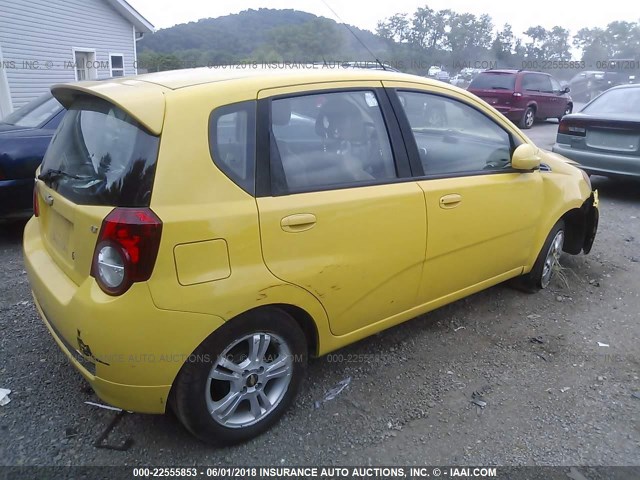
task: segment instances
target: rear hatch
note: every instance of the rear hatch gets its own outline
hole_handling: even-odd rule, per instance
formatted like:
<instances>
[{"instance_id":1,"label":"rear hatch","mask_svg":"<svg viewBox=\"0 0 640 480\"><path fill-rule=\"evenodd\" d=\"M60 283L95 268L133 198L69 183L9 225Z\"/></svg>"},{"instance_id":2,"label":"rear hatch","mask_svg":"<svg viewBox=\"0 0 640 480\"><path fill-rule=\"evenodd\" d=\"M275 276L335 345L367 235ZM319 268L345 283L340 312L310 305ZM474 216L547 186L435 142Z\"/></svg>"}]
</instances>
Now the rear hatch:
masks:
<instances>
[{"instance_id":1,"label":"rear hatch","mask_svg":"<svg viewBox=\"0 0 640 480\"><path fill-rule=\"evenodd\" d=\"M494 72L489 71L482 72L475 77L468 87L468 91L483 99L484 101L498 109L503 108L509 108L512 102L515 89L516 74L509 72Z\"/></svg>"},{"instance_id":2,"label":"rear hatch","mask_svg":"<svg viewBox=\"0 0 640 480\"><path fill-rule=\"evenodd\" d=\"M51 257L73 282L79 285L89 276L96 242L103 219L116 207L149 207L159 147L159 136L155 135L131 114L108 100L82 92L67 93L66 104L68 111L52 140L43 161L37 183L35 200L38 201L40 229L44 244Z\"/></svg>"}]
</instances>

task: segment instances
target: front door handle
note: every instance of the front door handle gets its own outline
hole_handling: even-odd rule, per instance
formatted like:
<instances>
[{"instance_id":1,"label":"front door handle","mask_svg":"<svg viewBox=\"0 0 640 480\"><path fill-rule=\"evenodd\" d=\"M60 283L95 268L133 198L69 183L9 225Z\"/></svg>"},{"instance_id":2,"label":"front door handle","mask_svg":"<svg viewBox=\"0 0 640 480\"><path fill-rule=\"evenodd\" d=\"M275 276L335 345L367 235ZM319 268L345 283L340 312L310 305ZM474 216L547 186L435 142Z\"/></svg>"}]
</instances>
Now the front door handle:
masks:
<instances>
[{"instance_id":1,"label":"front door handle","mask_svg":"<svg viewBox=\"0 0 640 480\"><path fill-rule=\"evenodd\" d=\"M282 229L286 232L294 233L308 230L314 227L317 220L314 214L295 214L282 218L280 223Z\"/></svg>"},{"instance_id":2,"label":"front door handle","mask_svg":"<svg viewBox=\"0 0 640 480\"><path fill-rule=\"evenodd\" d=\"M457 207L462 201L462 196L458 194L449 194L440 198L439 204L441 208L446 209Z\"/></svg>"}]
</instances>

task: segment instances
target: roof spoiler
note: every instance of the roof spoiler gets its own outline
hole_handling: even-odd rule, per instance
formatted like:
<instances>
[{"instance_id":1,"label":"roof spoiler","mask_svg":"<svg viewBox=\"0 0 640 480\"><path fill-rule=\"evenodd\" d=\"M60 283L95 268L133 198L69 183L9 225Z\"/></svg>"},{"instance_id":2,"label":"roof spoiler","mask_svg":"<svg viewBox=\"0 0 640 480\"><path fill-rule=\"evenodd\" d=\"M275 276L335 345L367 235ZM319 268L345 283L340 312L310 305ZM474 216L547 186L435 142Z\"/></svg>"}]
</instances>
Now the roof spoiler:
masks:
<instances>
[{"instance_id":1,"label":"roof spoiler","mask_svg":"<svg viewBox=\"0 0 640 480\"><path fill-rule=\"evenodd\" d=\"M51 87L52 94L67 110L77 97L89 95L103 99L115 105L133 117L153 134L158 136L162 132L164 120L165 106L164 88L158 85L136 80L107 81L85 82L70 84L58 84Z\"/></svg>"}]
</instances>

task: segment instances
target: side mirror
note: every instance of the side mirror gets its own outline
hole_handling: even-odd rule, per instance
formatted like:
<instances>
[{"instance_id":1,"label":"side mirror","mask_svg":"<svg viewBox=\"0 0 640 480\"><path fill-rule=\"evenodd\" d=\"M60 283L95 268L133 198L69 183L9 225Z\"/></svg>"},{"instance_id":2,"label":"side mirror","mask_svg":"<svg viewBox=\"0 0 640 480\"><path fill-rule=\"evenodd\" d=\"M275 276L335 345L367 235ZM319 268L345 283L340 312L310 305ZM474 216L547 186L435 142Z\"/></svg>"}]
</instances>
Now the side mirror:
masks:
<instances>
[{"instance_id":1,"label":"side mirror","mask_svg":"<svg viewBox=\"0 0 640 480\"><path fill-rule=\"evenodd\" d=\"M562 93L569 93L571 91L569 86L566 86L562 91Z\"/></svg>"},{"instance_id":2,"label":"side mirror","mask_svg":"<svg viewBox=\"0 0 640 480\"><path fill-rule=\"evenodd\" d=\"M537 169L540 167L540 158L538 155L538 149L529 144L524 144L517 147L512 156L511 163L512 168L522 171L529 171Z\"/></svg>"}]
</instances>

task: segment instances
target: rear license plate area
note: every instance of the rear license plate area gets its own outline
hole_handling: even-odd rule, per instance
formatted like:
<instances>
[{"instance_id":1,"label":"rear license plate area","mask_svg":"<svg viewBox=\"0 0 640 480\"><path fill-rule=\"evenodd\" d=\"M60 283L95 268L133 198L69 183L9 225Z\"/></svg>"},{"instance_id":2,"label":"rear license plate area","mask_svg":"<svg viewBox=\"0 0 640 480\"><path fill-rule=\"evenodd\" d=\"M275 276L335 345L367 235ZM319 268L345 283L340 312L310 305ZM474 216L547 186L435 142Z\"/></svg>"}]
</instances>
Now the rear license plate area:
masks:
<instances>
[{"instance_id":1,"label":"rear license plate area","mask_svg":"<svg viewBox=\"0 0 640 480\"><path fill-rule=\"evenodd\" d=\"M611 150L623 152L632 152L637 151L640 143L640 135L632 133L613 132L605 130L587 130L586 142L587 146L593 148Z\"/></svg>"},{"instance_id":2,"label":"rear license plate area","mask_svg":"<svg viewBox=\"0 0 640 480\"><path fill-rule=\"evenodd\" d=\"M48 236L51 243L61 254L68 254L70 246L70 239L73 228L73 224L61 215L53 210L50 210L49 215L49 221Z\"/></svg>"}]
</instances>

